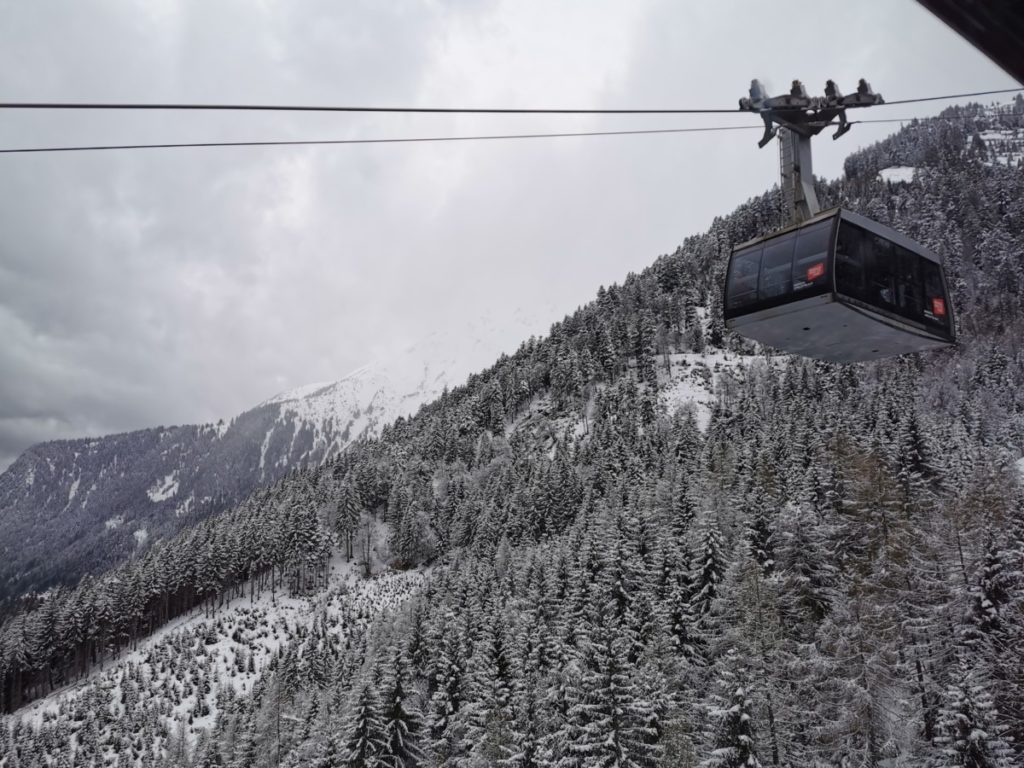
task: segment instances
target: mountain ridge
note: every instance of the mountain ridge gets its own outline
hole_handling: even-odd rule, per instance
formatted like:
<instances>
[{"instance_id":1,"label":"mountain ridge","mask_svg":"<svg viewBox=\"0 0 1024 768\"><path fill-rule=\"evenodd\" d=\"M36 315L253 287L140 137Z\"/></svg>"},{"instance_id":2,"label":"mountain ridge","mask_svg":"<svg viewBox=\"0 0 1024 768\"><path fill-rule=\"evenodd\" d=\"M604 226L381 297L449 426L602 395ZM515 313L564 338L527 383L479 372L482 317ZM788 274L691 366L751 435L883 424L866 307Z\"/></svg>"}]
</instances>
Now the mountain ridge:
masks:
<instances>
[{"instance_id":1,"label":"mountain ridge","mask_svg":"<svg viewBox=\"0 0 1024 768\"><path fill-rule=\"evenodd\" d=\"M0 476L0 530L5 534L0 545L0 613L22 594L75 584L82 575L100 572L134 555L146 545L240 502L259 487L274 483L292 469L325 463L359 439L374 435L401 416L408 417L449 388L461 384L476 366L492 358L506 336L536 331L539 321L518 310L503 327L493 318L481 318L464 338L436 330L409 347L398 358L370 361L333 382L321 382L284 390L226 421L193 425L160 426L108 435L47 441L28 448Z\"/></svg>"}]
</instances>

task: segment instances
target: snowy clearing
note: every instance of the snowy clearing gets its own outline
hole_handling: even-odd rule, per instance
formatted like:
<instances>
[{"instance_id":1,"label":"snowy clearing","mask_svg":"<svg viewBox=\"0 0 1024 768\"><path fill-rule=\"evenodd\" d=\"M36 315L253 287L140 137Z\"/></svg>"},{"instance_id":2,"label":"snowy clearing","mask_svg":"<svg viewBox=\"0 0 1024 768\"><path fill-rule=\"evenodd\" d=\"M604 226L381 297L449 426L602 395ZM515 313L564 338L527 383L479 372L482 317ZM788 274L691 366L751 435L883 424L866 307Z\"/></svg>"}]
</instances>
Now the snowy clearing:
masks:
<instances>
[{"instance_id":1,"label":"snowy clearing","mask_svg":"<svg viewBox=\"0 0 1024 768\"><path fill-rule=\"evenodd\" d=\"M917 170L915 167L899 166L894 166L880 170L878 176L881 180L890 183L911 183Z\"/></svg>"}]
</instances>

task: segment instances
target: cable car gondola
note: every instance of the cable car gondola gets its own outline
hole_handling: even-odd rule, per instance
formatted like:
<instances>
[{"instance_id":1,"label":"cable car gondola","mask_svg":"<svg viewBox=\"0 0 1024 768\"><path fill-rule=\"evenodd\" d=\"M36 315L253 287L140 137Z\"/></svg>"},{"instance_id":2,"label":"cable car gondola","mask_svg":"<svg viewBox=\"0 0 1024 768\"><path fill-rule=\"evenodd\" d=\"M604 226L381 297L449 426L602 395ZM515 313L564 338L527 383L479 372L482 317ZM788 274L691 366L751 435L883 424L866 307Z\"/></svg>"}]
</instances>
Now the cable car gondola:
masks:
<instances>
[{"instance_id":1,"label":"cable car gondola","mask_svg":"<svg viewBox=\"0 0 1024 768\"><path fill-rule=\"evenodd\" d=\"M844 96L833 81L826 82L825 97L809 97L800 81L794 81L790 93L770 98L756 79L751 85L749 98L740 99L740 110L758 113L766 125L760 148L779 136L783 214L790 226L737 246L732 252L727 273L723 306L727 327L748 338L791 353L834 362L859 362L936 348L955 343L952 307L940 258L901 233L848 210L837 208L820 213L812 176L811 138L828 126L837 126L836 139L851 129L845 110L885 103L862 78L856 93Z\"/></svg>"},{"instance_id":2,"label":"cable car gondola","mask_svg":"<svg viewBox=\"0 0 1024 768\"><path fill-rule=\"evenodd\" d=\"M896 231L850 211L837 208L819 214L802 223L736 246L731 257L726 280L724 311L727 326L746 337L787 352L835 362L865 361L941 347L955 342L952 308L940 258Z\"/></svg>"}]
</instances>

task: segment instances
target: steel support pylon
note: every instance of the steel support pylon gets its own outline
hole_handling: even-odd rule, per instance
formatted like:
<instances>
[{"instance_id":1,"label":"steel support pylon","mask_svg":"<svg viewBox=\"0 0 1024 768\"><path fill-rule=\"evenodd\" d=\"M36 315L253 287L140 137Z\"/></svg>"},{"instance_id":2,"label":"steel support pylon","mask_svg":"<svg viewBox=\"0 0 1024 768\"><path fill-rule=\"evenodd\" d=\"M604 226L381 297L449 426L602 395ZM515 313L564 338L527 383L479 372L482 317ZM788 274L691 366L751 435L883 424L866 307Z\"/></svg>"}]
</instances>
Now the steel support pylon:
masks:
<instances>
[{"instance_id":1,"label":"steel support pylon","mask_svg":"<svg viewBox=\"0 0 1024 768\"><path fill-rule=\"evenodd\" d=\"M786 128L780 128L778 132L780 155L780 184L783 202L783 217L785 225L796 225L808 220L821 210L814 187L811 145L811 136L805 136Z\"/></svg>"}]
</instances>

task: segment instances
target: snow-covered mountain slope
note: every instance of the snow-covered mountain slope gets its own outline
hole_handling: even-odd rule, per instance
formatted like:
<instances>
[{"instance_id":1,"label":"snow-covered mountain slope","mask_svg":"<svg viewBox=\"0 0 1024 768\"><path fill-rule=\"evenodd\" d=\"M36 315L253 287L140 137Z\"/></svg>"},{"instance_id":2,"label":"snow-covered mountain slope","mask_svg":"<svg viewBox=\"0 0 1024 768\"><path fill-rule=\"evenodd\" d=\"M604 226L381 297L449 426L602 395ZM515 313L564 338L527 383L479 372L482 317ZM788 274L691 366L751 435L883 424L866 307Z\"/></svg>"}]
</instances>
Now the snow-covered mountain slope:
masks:
<instances>
[{"instance_id":1,"label":"snow-covered mountain slope","mask_svg":"<svg viewBox=\"0 0 1024 768\"><path fill-rule=\"evenodd\" d=\"M335 559L328 587L305 599L265 590L254 598L238 597L211 615L200 609L175 621L71 687L34 702L6 721L14 733L7 745L0 735L0 768L18 764L9 761L20 744L55 755L73 744L80 759L96 759L98 764L147 765L147 758L163 753L183 756L195 747L196 740L236 698L251 695L267 670L293 664L296 677L327 671L344 656L343 648L361 644L366 627L380 614L403 604L423 582L423 572L385 573L366 581L354 575L354 565Z\"/></svg>"},{"instance_id":2,"label":"snow-covered mountain slope","mask_svg":"<svg viewBox=\"0 0 1024 768\"><path fill-rule=\"evenodd\" d=\"M966 150L975 152L986 165L1000 165L1012 168L1020 168L1024 162L1024 129L1017 125L998 124L997 120L1000 116L1007 117L1021 114L1024 109L1024 100L1019 97L1011 104L993 105L979 109L980 113L994 122L988 129L977 131L966 138Z\"/></svg>"},{"instance_id":3,"label":"snow-covered mountain slope","mask_svg":"<svg viewBox=\"0 0 1024 768\"><path fill-rule=\"evenodd\" d=\"M670 415L682 408L691 408L698 426L702 430L706 429L714 406L726 379L741 376L743 371L752 361L751 356L719 350L711 350L699 353L679 353L670 355L671 371L659 392L659 400Z\"/></svg>"},{"instance_id":4,"label":"snow-covered mountain slope","mask_svg":"<svg viewBox=\"0 0 1024 768\"><path fill-rule=\"evenodd\" d=\"M101 572L129 557L146 543L172 535L183 527L242 500L257 488L274 482L293 468L321 464L361 437L373 435L400 416L409 416L503 352L512 352L517 342L544 331L555 314L517 312L508 318L479 317L467 327L431 333L395 357L371 362L333 383L308 385L274 396L224 423L153 428L103 437L48 442L30 448L0 476L0 615L6 601L28 592L73 584L85 574Z\"/></svg>"}]
</instances>

